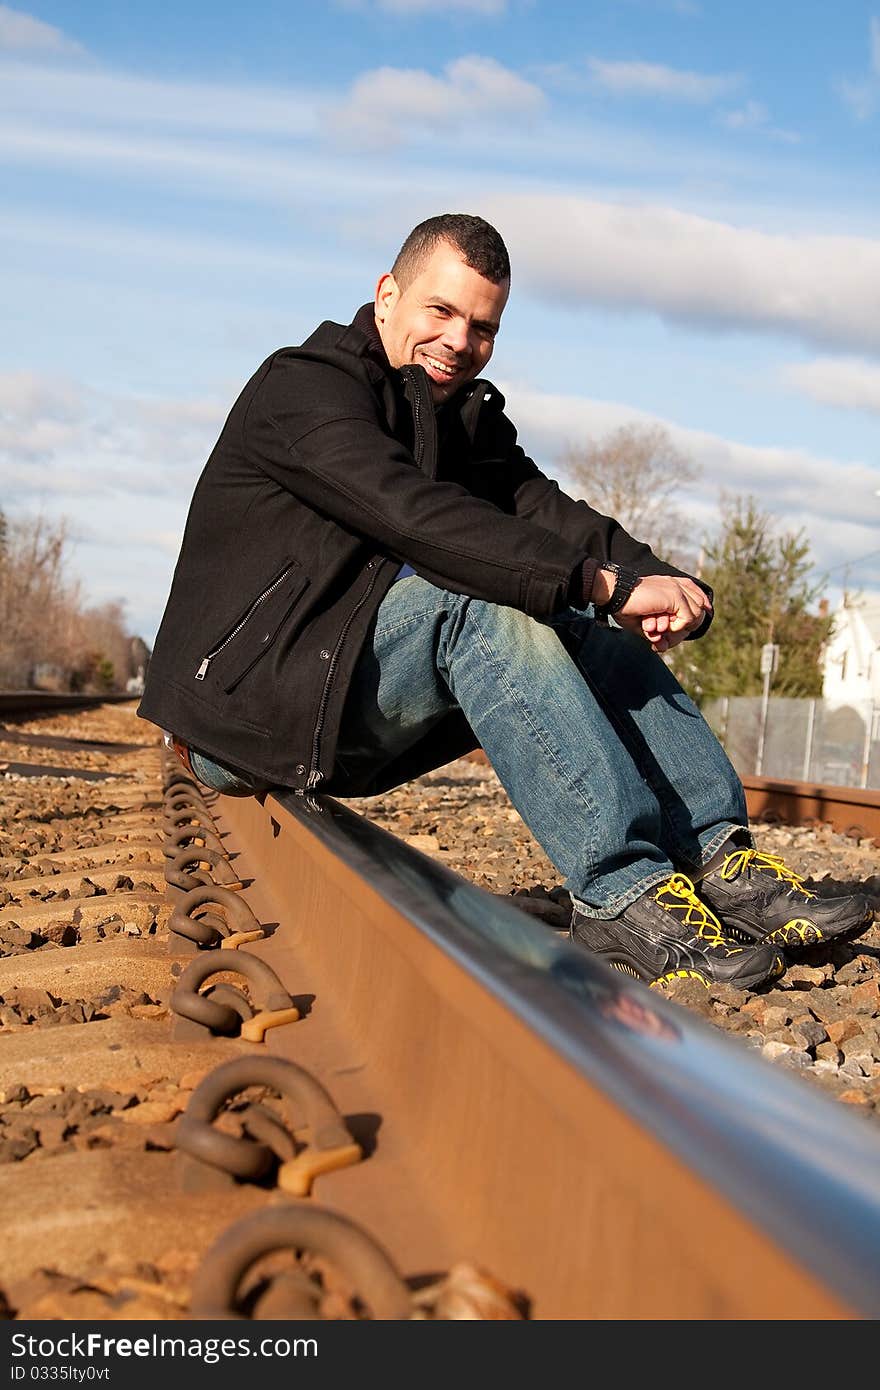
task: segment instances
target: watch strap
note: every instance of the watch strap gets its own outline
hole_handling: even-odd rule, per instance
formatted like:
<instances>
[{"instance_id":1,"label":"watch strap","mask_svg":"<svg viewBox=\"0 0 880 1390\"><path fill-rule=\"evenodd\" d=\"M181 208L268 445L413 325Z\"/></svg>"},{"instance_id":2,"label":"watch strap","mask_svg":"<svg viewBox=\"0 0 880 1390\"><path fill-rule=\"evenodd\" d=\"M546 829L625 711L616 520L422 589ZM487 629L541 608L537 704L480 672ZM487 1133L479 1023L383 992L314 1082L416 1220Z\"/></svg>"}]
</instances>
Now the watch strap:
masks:
<instances>
[{"instance_id":1,"label":"watch strap","mask_svg":"<svg viewBox=\"0 0 880 1390\"><path fill-rule=\"evenodd\" d=\"M614 589L606 603L595 608L596 616L602 619L612 616L624 606L634 590L641 581L642 577L633 570L621 566L615 562L608 561L600 563L599 568L614 574L615 578Z\"/></svg>"}]
</instances>

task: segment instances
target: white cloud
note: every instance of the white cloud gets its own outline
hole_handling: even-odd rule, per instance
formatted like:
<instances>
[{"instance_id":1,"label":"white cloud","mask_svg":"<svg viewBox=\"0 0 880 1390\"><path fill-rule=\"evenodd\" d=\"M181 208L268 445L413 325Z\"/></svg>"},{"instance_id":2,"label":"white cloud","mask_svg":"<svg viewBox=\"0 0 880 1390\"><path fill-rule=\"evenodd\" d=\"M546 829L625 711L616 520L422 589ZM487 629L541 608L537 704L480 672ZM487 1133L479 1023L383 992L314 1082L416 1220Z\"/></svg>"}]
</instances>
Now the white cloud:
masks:
<instances>
[{"instance_id":1,"label":"white cloud","mask_svg":"<svg viewBox=\"0 0 880 1390\"><path fill-rule=\"evenodd\" d=\"M771 126L767 108L763 103L753 100L748 100L743 107L727 112L722 116L722 122L728 129L765 134L771 138L791 143L797 143L800 139L798 133Z\"/></svg>"},{"instance_id":2,"label":"white cloud","mask_svg":"<svg viewBox=\"0 0 880 1390\"><path fill-rule=\"evenodd\" d=\"M159 531L145 531L135 538L140 544L158 551L176 561L179 552L182 539L182 531L157 530Z\"/></svg>"},{"instance_id":3,"label":"white cloud","mask_svg":"<svg viewBox=\"0 0 880 1390\"><path fill-rule=\"evenodd\" d=\"M877 106L878 100L878 92L876 84L869 81L856 82L844 79L836 84L836 89L846 105L857 120L862 121L869 119L873 114Z\"/></svg>"},{"instance_id":4,"label":"white cloud","mask_svg":"<svg viewBox=\"0 0 880 1390\"><path fill-rule=\"evenodd\" d=\"M880 365L859 358L821 358L811 362L789 365L780 372L783 382L820 403L851 409L858 409L880 414Z\"/></svg>"},{"instance_id":5,"label":"white cloud","mask_svg":"<svg viewBox=\"0 0 880 1390\"><path fill-rule=\"evenodd\" d=\"M233 142L226 145L175 136L143 138L132 132L100 129L28 126L9 123L0 127L0 158L8 162L59 168L83 167L94 173L138 181L146 177L183 184L189 191L230 199L299 205L307 188L310 197L320 195L328 208L341 203L348 207L351 198L375 193L379 183L375 170L351 160L341 169L314 155L268 147L246 148ZM395 184L402 192L413 184L412 178L399 171L381 170L381 181L386 187Z\"/></svg>"},{"instance_id":6,"label":"white cloud","mask_svg":"<svg viewBox=\"0 0 880 1390\"><path fill-rule=\"evenodd\" d=\"M50 495L76 498L115 492L126 495L158 493L185 495L218 435L228 406L217 401L108 396L72 380L22 372L0 373L0 461L3 471L5 505Z\"/></svg>"},{"instance_id":7,"label":"white cloud","mask_svg":"<svg viewBox=\"0 0 880 1390\"><path fill-rule=\"evenodd\" d=\"M23 215L11 214L0 221L0 245L25 246L32 250L49 248L55 254L60 250L85 252L108 261L129 260L140 264L155 263L166 269L192 266L247 273L249 282L261 277L317 275L329 280L344 275L347 269L330 249L314 253L295 245L275 246L251 234L249 238L236 241L200 230L165 232L144 224L134 226L108 221L62 218L47 219L37 214ZM0 410L4 404L5 378L0 375Z\"/></svg>"},{"instance_id":8,"label":"white cloud","mask_svg":"<svg viewBox=\"0 0 880 1390\"><path fill-rule=\"evenodd\" d=\"M735 129L754 130L767 124L768 114L766 106L754 100L750 100L741 108L726 113L723 118L723 122L728 128Z\"/></svg>"},{"instance_id":9,"label":"white cloud","mask_svg":"<svg viewBox=\"0 0 880 1390\"><path fill-rule=\"evenodd\" d=\"M482 119L534 112L545 102L541 89L517 75L492 58L470 55L449 62L440 78L423 69L379 68L356 79L346 100L332 111L332 127L337 134L371 144L400 143L413 128L446 134L477 118Z\"/></svg>"},{"instance_id":10,"label":"white cloud","mask_svg":"<svg viewBox=\"0 0 880 1390\"><path fill-rule=\"evenodd\" d=\"M617 3L637 6L641 8L646 7L657 10L668 11L689 18L695 17L703 14L702 5L696 0L617 0Z\"/></svg>"},{"instance_id":11,"label":"white cloud","mask_svg":"<svg viewBox=\"0 0 880 1390\"><path fill-rule=\"evenodd\" d=\"M652 96L700 104L710 102L740 86L743 80L739 74L723 74L709 75L640 61L616 62L590 58L587 63L593 79L600 86L616 95Z\"/></svg>"},{"instance_id":12,"label":"white cloud","mask_svg":"<svg viewBox=\"0 0 880 1390\"><path fill-rule=\"evenodd\" d=\"M113 180L112 201L118 204L118 180L159 188L174 183L199 200L220 193L224 201L301 204L304 190L313 216L346 204L362 214L369 195L423 193L429 212L462 196L482 198L485 187L535 178L583 187L598 177L607 177L616 188L647 177L651 187L674 185L698 205L708 187L717 212L720 197L768 183L778 190L780 171L773 160L767 167L739 142L664 134L655 124L642 129L572 113L572 102L564 96L557 116L526 120L544 100L539 87L552 85L545 71L511 93L511 102L493 122L490 111L480 116L478 149L466 99L452 91L452 116L418 121L419 83L407 112L360 130L354 117L353 135L387 144L405 131L420 139L418 162L405 169L401 158L366 161L347 135L343 149L330 150L320 142L344 93L327 89L153 80L95 70L88 74L0 60L0 163L34 165ZM799 200L850 227L852 184L811 167L800 189ZM575 82L573 63L554 82ZM582 62L577 79L582 89L588 79ZM791 212L791 186L788 182L785 212ZM773 206L762 197L762 216ZM441 71L431 81L449 81ZM786 174L799 172L787 161Z\"/></svg>"},{"instance_id":13,"label":"white cloud","mask_svg":"<svg viewBox=\"0 0 880 1390\"><path fill-rule=\"evenodd\" d=\"M880 240L856 237L778 234L723 223L667 207L598 202L565 195L527 196L498 194L488 197L485 215L501 229L511 252L516 282L521 275L532 291L572 306L580 303L656 313L665 319L704 326L787 334L824 346L880 354Z\"/></svg>"},{"instance_id":14,"label":"white cloud","mask_svg":"<svg viewBox=\"0 0 880 1390\"><path fill-rule=\"evenodd\" d=\"M71 159L95 164L122 164L129 170L185 171L190 168L201 184L225 182L224 197L261 187L276 198L280 189L298 190L300 167L306 177L317 177L338 201L352 191L352 179L365 188L375 186L376 172L354 159L342 178L315 144L322 133L342 132L347 142L388 144L427 131L438 145L460 135L478 118L485 133L493 120L536 111L546 100L540 88L489 58L471 54L449 63L440 76L416 69L383 68L361 75L344 98L321 89L283 89L152 80L102 73L49 73L43 66L0 63L0 157L64 165Z\"/></svg>"},{"instance_id":15,"label":"white cloud","mask_svg":"<svg viewBox=\"0 0 880 1390\"><path fill-rule=\"evenodd\" d=\"M837 92L857 120L862 121L869 119L874 113L880 102L880 44L880 19L872 16L869 22L869 77L860 80L840 79L835 85Z\"/></svg>"},{"instance_id":16,"label":"white cloud","mask_svg":"<svg viewBox=\"0 0 880 1390\"><path fill-rule=\"evenodd\" d=\"M81 418L83 413L82 391L75 382L61 378L47 378L37 373L26 371L14 371L0 374L0 420L5 415L17 420L75 421Z\"/></svg>"},{"instance_id":17,"label":"white cloud","mask_svg":"<svg viewBox=\"0 0 880 1390\"><path fill-rule=\"evenodd\" d=\"M151 642L160 617L194 485L222 426L229 403L204 399L169 399L106 395L70 379L15 372L0 374L0 474L3 480L2 509L11 517L41 514L66 521L72 541L71 578L78 578L89 603L124 596L131 626Z\"/></svg>"},{"instance_id":18,"label":"white cloud","mask_svg":"<svg viewBox=\"0 0 880 1390\"><path fill-rule=\"evenodd\" d=\"M445 0L442 12L457 11L488 17L504 14L507 8L507 0ZM436 17L438 10L436 0L375 0L375 8L386 13L401 15L416 15L429 14ZM370 8L364 0L343 0L344 8L357 9Z\"/></svg>"},{"instance_id":19,"label":"white cloud","mask_svg":"<svg viewBox=\"0 0 880 1390\"><path fill-rule=\"evenodd\" d=\"M81 55L86 51L81 44L71 39L56 27L35 18L25 12L0 4L0 51L15 52L40 52L47 55Z\"/></svg>"},{"instance_id":20,"label":"white cloud","mask_svg":"<svg viewBox=\"0 0 880 1390\"><path fill-rule=\"evenodd\" d=\"M139 132L172 127L216 133L224 132L285 138L313 135L318 127L317 95L309 90L153 79L96 71L50 71L36 63L0 63L0 111L20 117L37 117L48 124L52 117L102 123L123 129L128 125Z\"/></svg>"},{"instance_id":21,"label":"white cloud","mask_svg":"<svg viewBox=\"0 0 880 1390\"><path fill-rule=\"evenodd\" d=\"M617 181L626 176L719 181L739 187L755 170L754 155L747 161L725 149L708 151L650 134L631 133L612 123L564 120L548 130L543 122L480 117L480 153L474 154L473 125L461 95L448 93L454 116L420 123L413 117L422 85L415 83L414 107L397 120L396 132L386 120L371 124L367 138L353 116L353 135L386 143L406 130L424 135L418 167L405 169L398 160L365 161L347 134L344 153L318 146L318 136L326 129L339 94L298 89L292 94L274 89L146 80L96 72L89 76L0 62L0 161L70 171L71 164L104 178L182 183L198 198L218 190L225 200L297 203L307 187L310 207L324 210L344 204L356 209L359 218L370 194L423 192L432 212L438 205L438 177L444 181L441 204L467 190L470 197L511 174L503 171L537 169L581 182L599 167ZM543 100L539 88L525 83L524 110L533 111ZM437 176L437 160L449 160L448 174Z\"/></svg>"}]
</instances>

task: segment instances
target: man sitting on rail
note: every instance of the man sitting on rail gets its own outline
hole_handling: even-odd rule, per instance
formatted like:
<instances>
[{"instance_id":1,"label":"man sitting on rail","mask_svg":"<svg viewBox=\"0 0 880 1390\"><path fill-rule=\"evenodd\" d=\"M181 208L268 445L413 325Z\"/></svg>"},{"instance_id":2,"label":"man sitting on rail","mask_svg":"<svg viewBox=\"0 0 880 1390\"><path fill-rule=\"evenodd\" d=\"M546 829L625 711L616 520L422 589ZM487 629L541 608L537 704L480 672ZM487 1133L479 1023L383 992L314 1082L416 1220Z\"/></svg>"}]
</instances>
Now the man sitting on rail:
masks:
<instances>
[{"instance_id":1,"label":"man sitting on rail","mask_svg":"<svg viewBox=\"0 0 880 1390\"><path fill-rule=\"evenodd\" d=\"M865 898L818 899L778 860L754 850L742 786L719 743L658 654L705 631L712 617L711 592L581 500L571 499L523 453L499 392L479 375L490 360L510 286L509 258L499 233L479 217L447 213L417 225L351 325L323 322L303 345L273 352L239 395L195 490L170 596L150 664L140 714L168 731L199 781L229 795L251 794L276 787L354 797L381 793L482 745L517 810L561 874L574 900L572 939L650 984L682 973L746 988L760 985L783 969L783 950L860 933L873 918Z\"/></svg>"}]
</instances>

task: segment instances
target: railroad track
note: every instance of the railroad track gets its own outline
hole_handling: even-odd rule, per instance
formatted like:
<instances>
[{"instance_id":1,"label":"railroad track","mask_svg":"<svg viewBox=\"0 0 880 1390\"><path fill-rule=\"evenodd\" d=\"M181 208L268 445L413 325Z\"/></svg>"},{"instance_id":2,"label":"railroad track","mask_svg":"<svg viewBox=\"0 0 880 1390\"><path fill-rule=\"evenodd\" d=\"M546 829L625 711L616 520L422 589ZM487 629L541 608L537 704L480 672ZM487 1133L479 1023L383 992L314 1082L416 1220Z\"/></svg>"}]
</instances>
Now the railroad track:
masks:
<instances>
[{"instance_id":1,"label":"railroad track","mask_svg":"<svg viewBox=\"0 0 880 1390\"><path fill-rule=\"evenodd\" d=\"M798 825L817 824L828 825L853 839L873 840L875 847L880 848L880 791L746 776L743 780L750 817L754 820L772 819Z\"/></svg>"},{"instance_id":2,"label":"railroad track","mask_svg":"<svg viewBox=\"0 0 880 1390\"><path fill-rule=\"evenodd\" d=\"M85 715L70 736L16 726L23 765L56 768L52 781L21 774L6 778L19 800L4 828L0 958L0 1156L11 1222L3 1280L15 1317L456 1317L602 1319L876 1318L880 1304L880 1127L715 1028L700 1012L607 970L528 915L330 799L204 797L160 747L123 737L92 744ZM793 994L821 993L822 966L804 965ZM867 1015L877 973L851 971ZM102 780L57 779L57 762Z\"/></svg>"}]
</instances>

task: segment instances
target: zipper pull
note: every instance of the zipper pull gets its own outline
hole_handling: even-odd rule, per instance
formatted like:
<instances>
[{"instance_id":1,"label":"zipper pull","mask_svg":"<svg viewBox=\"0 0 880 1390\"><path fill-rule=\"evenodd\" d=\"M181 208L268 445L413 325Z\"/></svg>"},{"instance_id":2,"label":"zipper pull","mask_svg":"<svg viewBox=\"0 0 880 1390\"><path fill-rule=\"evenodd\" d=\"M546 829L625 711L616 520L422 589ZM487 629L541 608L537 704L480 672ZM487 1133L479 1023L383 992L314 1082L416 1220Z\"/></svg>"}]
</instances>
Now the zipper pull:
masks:
<instances>
[{"instance_id":1,"label":"zipper pull","mask_svg":"<svg viewBox=\"0 0 880 1390\"><path fill-rule=\"evenodd\" d=\"M317 770L309 773L307 780L306 787L307 789L311 789L317 786L323 779L323 773Z\"/></svg>"},{"instance_id":2,"label":"zipper pull","mask_svg":"<svg viewBox=\"0 0 880 1390\"><path fill-rule=\"evenodd\" d=\"M196 673L195 678L197 680L204 680L210 663L211 657L205 657L202 661Z\"/></svg>"}]
</instances>

